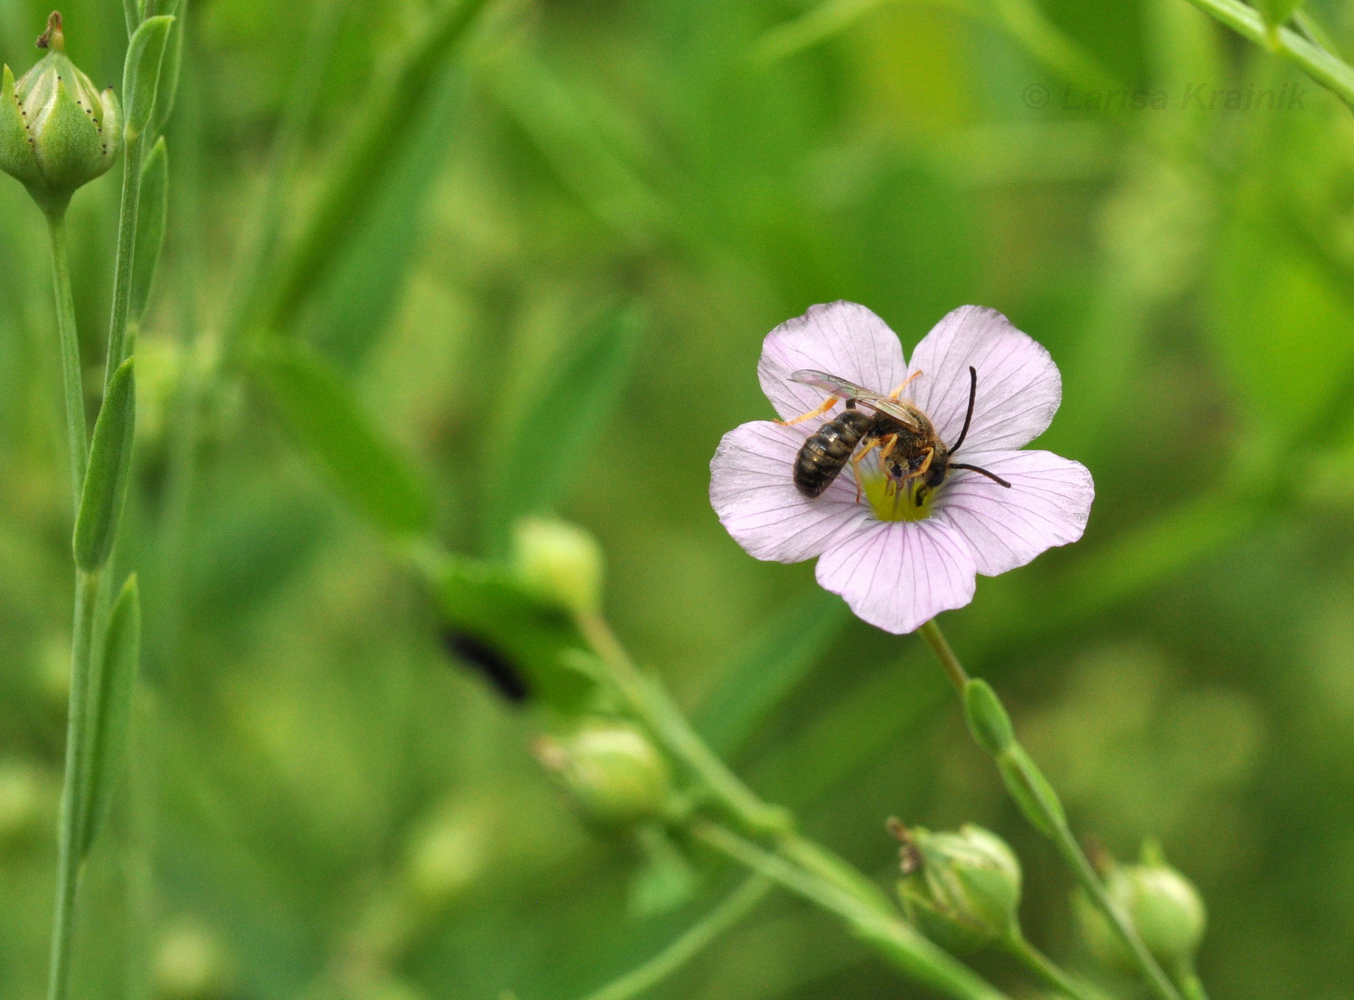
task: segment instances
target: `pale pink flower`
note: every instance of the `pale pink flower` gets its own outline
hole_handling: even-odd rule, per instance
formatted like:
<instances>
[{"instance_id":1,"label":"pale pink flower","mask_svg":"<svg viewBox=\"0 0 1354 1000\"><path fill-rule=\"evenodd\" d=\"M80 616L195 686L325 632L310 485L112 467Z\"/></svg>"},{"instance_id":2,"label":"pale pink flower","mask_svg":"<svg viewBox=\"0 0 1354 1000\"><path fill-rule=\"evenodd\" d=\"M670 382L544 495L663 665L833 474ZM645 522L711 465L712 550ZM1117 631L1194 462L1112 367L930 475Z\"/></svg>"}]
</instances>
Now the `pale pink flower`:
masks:
<instances>
[{"instance_id":1,"label":"pale pink flower","mask_svg":"<svg viewBox=\"0 0 1354 1000\"><path fill-rule=\"evenodd\" d=\"M758 368L761 387L784 421L819 408L829 393L791 378L798 370L818 370L886 396L915 373L900 397L926 413L943 443L958 442L970 400L971 367L977 372L971 425L954 461L985 468L1010 487L970 470L952 469L943 484L916 506L907 490L918 481L904 482L901 504L874 452L861 463L861 491L849 463L820 497L808 498L798 490L791 475L798 451L819 426L844 412L840 402L823 416L793 426L762 420L743 424L724 436L711 463L711 502L726 530L755 558L788 563L818 557L816 576L823 588L841 595L859 618L891 633L910 633L938 613L966 605L973 598L977 573L992 576L1028 563L1047 548L1076 541L1084 531L1094 493L1091 475L1083 465L1045 451L1019 450L1047 428L1061 401L1061 375L1047 351L994 310L964 305L945 316L916 347L909 368L899 340L881 319L862 305L842 301L816 306L767 335Z\"/></svg>"}]
</instances>

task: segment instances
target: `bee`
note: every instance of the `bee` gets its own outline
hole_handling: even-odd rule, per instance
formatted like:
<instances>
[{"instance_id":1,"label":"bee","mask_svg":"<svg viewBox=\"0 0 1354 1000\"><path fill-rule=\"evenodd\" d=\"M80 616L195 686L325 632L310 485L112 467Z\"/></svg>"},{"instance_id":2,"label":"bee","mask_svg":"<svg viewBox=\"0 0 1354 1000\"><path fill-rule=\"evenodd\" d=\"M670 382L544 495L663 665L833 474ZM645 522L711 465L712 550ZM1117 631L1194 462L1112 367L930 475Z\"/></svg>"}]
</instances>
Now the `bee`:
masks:
<instances>
[{"instance_id":1,"label":"bee","mask_svg":"<svg viewBox=\"0 0 1354 1000\"><path fill-rule=\"evenodd\" d=\"M891 493L906 485L918 507L931 492L943 485L951 469L964 469L978 473L1007 489L1011 484L988 470L952 460L969 433L976 397L977 371L970 365L970 396L963 427L953 447L944 444L925 412L899 396L908 383L921 372L915 373L887 397L841 378L816 370L798 370L790 376L793 381L826 390L831 394L820 407L786 423L795 424L827 413L838 401L846 401L842 414L824 423L801 447L794 462L793 477L797 489L810 499L822 495L850 461L856 476L858 500L860 489L859 463L876 448Z\"/></svg>"}]
</instances>

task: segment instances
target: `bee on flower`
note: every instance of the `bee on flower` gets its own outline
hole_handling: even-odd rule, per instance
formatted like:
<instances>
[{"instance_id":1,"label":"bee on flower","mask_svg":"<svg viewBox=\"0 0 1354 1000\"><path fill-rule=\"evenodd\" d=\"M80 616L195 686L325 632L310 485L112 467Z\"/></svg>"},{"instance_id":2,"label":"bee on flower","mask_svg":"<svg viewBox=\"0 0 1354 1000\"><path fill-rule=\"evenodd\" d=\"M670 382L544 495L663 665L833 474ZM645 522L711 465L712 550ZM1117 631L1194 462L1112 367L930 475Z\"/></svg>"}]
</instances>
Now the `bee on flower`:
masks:
<instances>
[{"instance_id":1,"label":"bee on flower","mask_svg":"<svg viewBox=\"0 0 1354 1000\"><path fill-rule=\"evenodd\" d=\"M910 633L937 614L970 603L978 574L995 575L1026 564L1047 548L1076 541L1085 529L1094 492L1091 474L1082 464L1024 446L1048 428L1062 398L1059 371L1047 351L994 310L966 305L947 314L916 347L909 366L897 337L880 318L862 305L841 301L815 307L767 335L757 371L762 388L782 420L748 422L725 434L711 463L711 502L721 522L739 544L755 558L788 563L818 557L816 576L822 587L843 597L858 617L891 633Z\"/></svg>"}]
</instances>

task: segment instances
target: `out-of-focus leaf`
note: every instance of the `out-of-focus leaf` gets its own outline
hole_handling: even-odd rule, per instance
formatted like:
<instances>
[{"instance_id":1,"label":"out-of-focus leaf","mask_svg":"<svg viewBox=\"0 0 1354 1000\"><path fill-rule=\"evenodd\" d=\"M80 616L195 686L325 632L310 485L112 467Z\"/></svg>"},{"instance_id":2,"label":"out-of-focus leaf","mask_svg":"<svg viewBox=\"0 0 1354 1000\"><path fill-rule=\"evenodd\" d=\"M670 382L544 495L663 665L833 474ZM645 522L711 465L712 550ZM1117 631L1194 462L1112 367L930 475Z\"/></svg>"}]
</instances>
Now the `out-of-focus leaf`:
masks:
<instances>
[{"instance_id":1,"label":"out-of-focus leaf","mask_svg":"<svg viewBox=\"0 0 1354 1000\"><path fill-rule=\"evenodd\" d=\"M815 587L801 598L787 604L719 672L720 679L705 698L695 715L694 723L711 747L722 756L735 756L747 740L819 660L851 616L841 598Z\"/></svg>"},{"instance_id":2,"label":"out-of-focus leaf","mask_svg":"<svg viewBox=\"0 0 1354 1000\"><path fill-rule=\"evenodd\" d=\"M100 672L93 683L91 702L94 724L90 754L89 802L85 814L85 826L80 835L80 856L88 855L109 812L128 744L134 693L139 672L141 616L137 579L134 574L125 583L111 611Z\"/></svg>"},{"instance_id":3,"label":"out-of-focus leaf","mask_svg":"<svg viewBox=\"0 0 1354 1000\"><path fill-rule=\"evenodd\" d=\"M577 714L597 696L598 684L580 668L578 657L585 655L587 644L565 611L545 604L523 588L506 568L486 562L451 556L440 559L430 576L449 634L449 644L456 650L456 637L469 637L496 659L500 668L515 674L526 699L568 715Z\"/></svg>"},{"instance_id":4,"label":"out-of-focus leaf","mask_svg":"<svg viewBox=\"0 0 1354 1000\"><path fill-rule=\"evenodd\" d=\"M631 881L629 897L629 910L635 917L646 918L672 911L692 900L698 887L698 878L692 865L661 826L648 826L637 831L637 839L643 855L643 862Z\"/></svg>"},{"instance_id":5,"label":"out-of-focus leaf","mask_svg":"<svg viewBox=\"0 0 1354 1000\"><path fill-rule=\"evenodd\" d=\"M822 714L792 740L779 746L774 755L758 765L753 773L754 785L770 800L795 809L811 804L893 745L904 732L911 732L929 718L950 693L938 669L932 664L910 660L903 664L888 664L832 705L824 707Z\"/></svg>"},{"instance_id":6,"label":"out-of-focus leaf","mask_svg":"<svg viewBox=\"0 0 1354 1000\"><path fill-rule=\"evenodd\" d=\"M392 162L378 185L368 192L347 241L334 253L317 285L304 321L307 336L342 363L352 364L359 360L388 320L420 243L418 239L429 193L444 161L452 139L460 133L459 120L465 89L465 77L461 67L454 65L433 85L435 93L426 114L417 117L390 151Z\"/></svg>"},{"instance_id":7,"label":"out-of-focus leaf","mask_svg":"<svg viewBox=\"0 0 1354 1000\"><path fill-rule=\"evenodd\" d=\"M283 260L263 321L268 330L289 331L302 305L331 265L337 250L350 238L372 191L380 187L382 178L399 163L391 148L411 138L416 121L436 104L439 88L435 85L447 57L463 39L489 0L445 0L421 38L413 43L391 77L375 88L377 94L361 115L345 151L322 190L318 204L304 226L299 242Z\"/></svg>"},{"instance_id":8,"label":"out-of-focus leaf","mask_svg":"<svg viewBox=\"0 0 1354 1000\"><path fill-rule=\"evenodd\" d=\"M1263 190L1249 185L1242 193L1219 256L1213 291L1213 342L1244 401L1238 416L1246 432L1266 438L1285 438L1324 409L1354 363L1354 325L1346 301L1325 272L1281 233Z\"/></svg>"},{"instance_id":9,"label":"out-of-focus leaf","mask_svg":"<svg viewBox=\"0 0 1354 1000\"><path fill-rule=\"evenodd\" d=\"M168 164L165 140L162 136L143 160L141 175L140 212L135 253L130 316L137 321L143 316L150 296L163 245L168 212Z\"/></svg>"},{"instance_id":10,"label":"out-of-focus leaf","mask_svg":"<svg viewBox=\"0 0 1354 1000\"><path fill-rule=\"evenodd\" d=\"M562 498L584 470L586 458L623 393L634 364L643 326L642 317L636 306L610 310L588 328L551 368L546 383L531 394L533 402L524 409L512 431L501 438L492 438L485 502L485 535L490 552L505 552L511 527L520 517L549 510Z\"/></svg>"},{"instance_id":11,"label":"out-of-focus leaf","mask_svg":"<svg viewBox=\"0 0 1354 1000\"><path fill-rule=\"evenodd\" d=\"M123 86L123 109L125 117L124 135L129 140L139 137L148 124L155 104L163 59L169 34L175 18L168 16L158 16L144 21L136 30L129 42L124 69Z\"/></svg>"},{"instance_id":12,"label":"out-of-focus leaf","mask_svg":"<svg viewBox=\"0 0 1354 1000\"><path fill-rule=\"evenodd\" d=\"M275 339L258 349L253 364L289 430L327 473L333 483L354 508L377 527L393 535L423 535L431 532L432 506L429 487L366 412L338 372L313 349L298 341Z\"/></svg>"},{"instance_id":13,"label":"out-of-focus leaf","mask_svg":"<svg viewBox=\"0 0 1354 1000\"><path fill-rule=\"evenodd\" d=\"M73 546L77 566L86 571L96 570L104 564L111 550L126 493L135 425L135 392L134 359L126 358L113 374L97 419L90 447L89 460L76 521Z\"/></svg>"}]
</instances>

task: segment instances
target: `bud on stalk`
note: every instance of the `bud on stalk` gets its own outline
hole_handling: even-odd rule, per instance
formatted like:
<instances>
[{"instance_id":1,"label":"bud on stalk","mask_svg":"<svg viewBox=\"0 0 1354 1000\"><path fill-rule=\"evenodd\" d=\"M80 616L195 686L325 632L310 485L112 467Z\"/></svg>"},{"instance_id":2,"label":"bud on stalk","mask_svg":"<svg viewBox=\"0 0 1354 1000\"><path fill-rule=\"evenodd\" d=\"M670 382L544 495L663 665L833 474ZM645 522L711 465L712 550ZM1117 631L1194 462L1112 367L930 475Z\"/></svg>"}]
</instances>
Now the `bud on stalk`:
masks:
<instances>
[{"instance_id":1,"label":"bud on stalk","mask_svg":"<svg viewBox=\"0 0 1354 1000\"><path fill-rule=\"evenodd\" d=\"M63 212L75 190L109 170L121 151L121 108L111 88L100 92L89 79L66 55L61 13L53 11L46 30L36 44L48 54L16 82L8 65L3 68L3 87L0 96L0 168L22 182L43 210L52 216Z\"/></svg>"}]
</instances>

